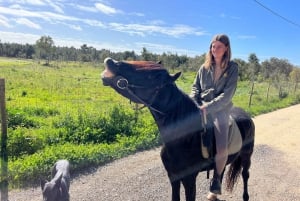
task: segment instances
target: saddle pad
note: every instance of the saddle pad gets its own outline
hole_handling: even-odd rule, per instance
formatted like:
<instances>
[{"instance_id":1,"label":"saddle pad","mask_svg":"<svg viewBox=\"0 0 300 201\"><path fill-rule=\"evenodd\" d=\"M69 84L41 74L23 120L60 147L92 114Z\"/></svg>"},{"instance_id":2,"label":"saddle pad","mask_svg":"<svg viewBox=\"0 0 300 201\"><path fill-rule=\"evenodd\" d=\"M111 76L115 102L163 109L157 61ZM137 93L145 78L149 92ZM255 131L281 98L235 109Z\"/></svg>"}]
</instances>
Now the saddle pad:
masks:
<instances>
[{"instance_id":1,"label":"saddle pad","mask_svg":"<svg viewBox=\"0 0 300 201\"><path fill-rule=\"evenodd\" d=\"M236 153L241 149L242 145L242 139L240 131L234 119L230 116L229 121L229 125L228 142L228 154L230 155Z\"/></svg>"},{"instance_id":2,"label":"saddle pad","mask_svg":"<svg viewBox=\"0 0 300 201\"><path fill-rule=\"evenodd\" d=\"M242 145L242 139L240 131L234 119L230 116L229 121L229 125L228 142L228 155L230 155L236 153L241 149ZM209 158L209 151L207 147L205 145L204 147L203 141L201 145L202 154L204 158Z\"/></svg>"}]
</instances>

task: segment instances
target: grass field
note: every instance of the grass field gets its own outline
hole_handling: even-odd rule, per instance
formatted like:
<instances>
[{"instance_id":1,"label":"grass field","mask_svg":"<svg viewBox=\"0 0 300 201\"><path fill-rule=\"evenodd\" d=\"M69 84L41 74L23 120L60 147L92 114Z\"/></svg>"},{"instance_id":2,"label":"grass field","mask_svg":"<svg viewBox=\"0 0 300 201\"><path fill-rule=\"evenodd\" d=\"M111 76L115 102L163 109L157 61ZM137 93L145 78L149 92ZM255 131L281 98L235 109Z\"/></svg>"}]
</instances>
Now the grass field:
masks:
<instances>
[{"instance_id":1,"label":"grass field","mask_svg":"<svg viewBox=\"0 0 300 201\"><path fill-rule=\"evenodd\" d=\"M0 58L0 78L5 78L6 88L6 103L8 114L8 136L9 168L10 172L9 179L11 186L23 186L26 180L31 180L34 184L40 176L48 174L49 167L59 158L66 158L72 162L74 170L81 170L89 166L102 164L140 150L150 148L160 144L157 128L148 110L134 111L136 106L118 94L109 87L104 87L100 78L100 74L103 69L103 63L54 62L49 66L42 65L38 61ZM235 105L243 108L253 116L289 106L300 102L300 91L292 91L293 85L288 83L283 90L288 94L285 98L279 98L277 89L273 86L268 90L269 83L255 83L250 108L249 103L252 86L251 82L239 82L237 90L233 100ZM189 94L196 72L184 72L177 83L182 90Z\"/></svg>"}]
</instances>

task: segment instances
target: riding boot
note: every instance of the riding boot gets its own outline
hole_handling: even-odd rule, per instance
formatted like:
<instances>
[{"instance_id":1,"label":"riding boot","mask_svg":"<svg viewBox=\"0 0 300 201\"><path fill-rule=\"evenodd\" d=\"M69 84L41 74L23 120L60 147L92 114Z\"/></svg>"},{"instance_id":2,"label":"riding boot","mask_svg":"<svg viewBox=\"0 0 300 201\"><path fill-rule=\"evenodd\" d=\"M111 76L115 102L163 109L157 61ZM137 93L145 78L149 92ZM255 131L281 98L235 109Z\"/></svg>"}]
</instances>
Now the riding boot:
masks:
<instances>
[{"instance_id":1,"label":"riding boot","mask_svg":"<svg viewBox=\"0 0 300 201\"><path fill-rule=\"evenodd\" d=\"M219 194L220 196L221 192L221 175L218 175L217 170L216 172L216 168L214 171L214 175L211 181L210 186L210 192L215 194Z\"/></svg>"}]
</instances>

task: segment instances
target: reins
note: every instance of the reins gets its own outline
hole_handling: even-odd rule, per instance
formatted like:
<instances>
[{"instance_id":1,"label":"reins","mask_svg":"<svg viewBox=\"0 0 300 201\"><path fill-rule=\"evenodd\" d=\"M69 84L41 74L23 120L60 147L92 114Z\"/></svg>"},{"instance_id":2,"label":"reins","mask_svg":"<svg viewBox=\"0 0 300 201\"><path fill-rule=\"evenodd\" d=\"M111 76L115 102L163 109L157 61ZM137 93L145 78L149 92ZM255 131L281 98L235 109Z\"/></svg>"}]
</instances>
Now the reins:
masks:
<instances>
[{"instance_id":1,"label":"reins","mask_svg":"<svg viewBox=\"0 0 300 201\"><path fill-rule=\"evenodd\" d=\"M168 84L169 83L165 83L161 85L156 87L156 89L155 93L152 98L150 102L151 103L148 103L143 100L134 93L129 87L134 88L148 88L144 86L140 86L131 84L130 85L127 79L123 77L119 76L120 78L116 81L116 85L119 89L124 90L126 90L130 95L143 104L147 107L154 111L155 111L163 115L166 115L163 112L153 107L152 105L155 99L158 94L160 89L164 87L164 86Z\"/></svg>"}]
</instances>

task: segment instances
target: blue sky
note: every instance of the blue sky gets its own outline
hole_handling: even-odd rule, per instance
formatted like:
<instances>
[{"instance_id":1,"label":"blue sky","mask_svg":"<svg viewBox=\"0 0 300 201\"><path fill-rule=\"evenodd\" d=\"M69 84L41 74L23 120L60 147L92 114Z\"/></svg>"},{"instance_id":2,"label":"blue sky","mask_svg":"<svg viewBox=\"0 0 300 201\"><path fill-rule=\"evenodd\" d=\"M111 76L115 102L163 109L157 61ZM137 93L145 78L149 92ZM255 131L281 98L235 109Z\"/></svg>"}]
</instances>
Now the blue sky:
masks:
<instances>
[{"instance_id":1,"label":"blue sky","mask_svg":"<svg viewBox=\"0 0 300 201\"><path fill-rule=\"evenodd\" d=\"M233 58L240 58L247 61L249 54L254 53L262 61L275 57L286 60L295 65L300 66L300 0L277 1L271 0L205 0L154 0L148 1L138 0L26 0L0 0L0 42L12 42L33 44L43 35L51 36L56 46L66 46L79 48L84 44L100 49L108 49L114 52L121 51L134 51L139 55L144 47L152 53L174 53L191 56L200 55L207 51L213 34L224 33L230 37L232 46ZM270 9L273 13L259 4L260 3Z\"/></svg>"}]
</instances>

